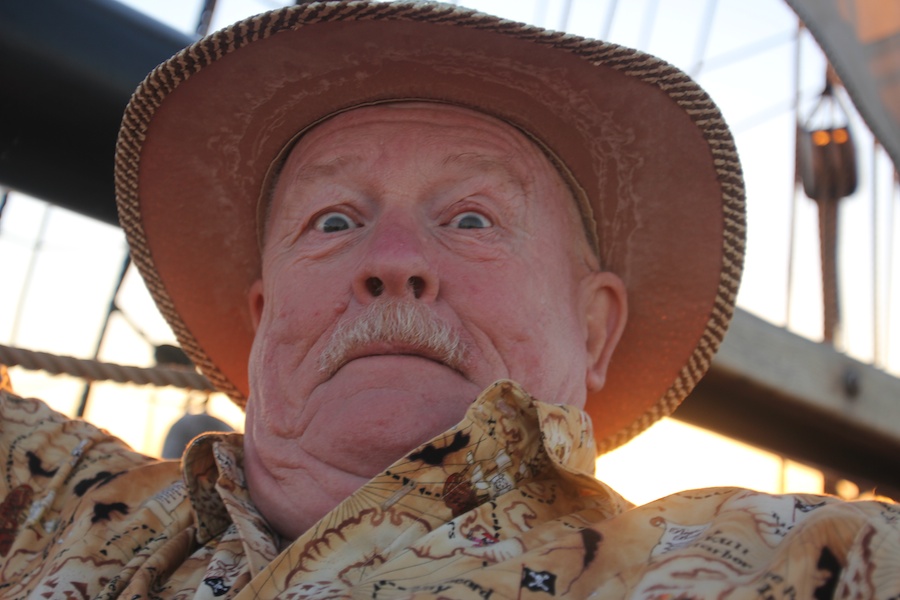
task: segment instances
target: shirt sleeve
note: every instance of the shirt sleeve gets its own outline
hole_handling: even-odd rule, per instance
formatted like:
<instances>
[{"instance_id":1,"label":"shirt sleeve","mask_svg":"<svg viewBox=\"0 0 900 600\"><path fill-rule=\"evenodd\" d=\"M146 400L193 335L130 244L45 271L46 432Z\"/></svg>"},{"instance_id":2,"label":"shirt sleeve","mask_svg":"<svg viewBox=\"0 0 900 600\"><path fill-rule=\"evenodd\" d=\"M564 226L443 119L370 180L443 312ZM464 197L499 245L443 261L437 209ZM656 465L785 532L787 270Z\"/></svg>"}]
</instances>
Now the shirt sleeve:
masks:
<instances>
[{"instance_id":1,"label":"shirt sleeve","mask_svg":"<svg viewBox=\"0 0 900 600\"><path fill-rule=\"evenodd\" d=\"M51 409L40 400L22 398L0 390L0 597L21 597L35 591L37 582L62 584L71 572L82 578L83 589L95 589L121 572L152 536L150 523L157 532L165 530L174 519L155 502L155 515L144 507L147 499L180 482L178 464L140 455L118 438L82 420L72 419ZM119 525L136 530L112 540Z\"/></svg>"}]
</instances>

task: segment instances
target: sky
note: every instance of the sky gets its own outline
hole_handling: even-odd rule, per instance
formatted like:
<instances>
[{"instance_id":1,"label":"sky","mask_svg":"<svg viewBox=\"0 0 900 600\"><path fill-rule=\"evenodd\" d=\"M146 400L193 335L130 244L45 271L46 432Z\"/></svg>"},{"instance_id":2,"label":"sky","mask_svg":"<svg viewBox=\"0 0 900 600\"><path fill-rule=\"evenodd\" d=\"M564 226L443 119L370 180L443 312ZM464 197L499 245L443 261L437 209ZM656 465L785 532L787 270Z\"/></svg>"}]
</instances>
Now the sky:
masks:
<instances>
[{"instance_id":1,"label":"sky","mask_svg":"<svg viewBox=\"0 0 900 600\"><path fill-rule=\"evenodd\" d=\"M640 48L662 57L693 75L718 103L735 134L746 175L749 235L744 280L738 299L739 307L814 340L822 338L816 205L801 195L795 198L793 150L795 98L799 98L799 115L804 119L816 103L823 84L824 59L808 33L797 34L797 19L782 0L571 0L470 0L463 4L490 13ZM0 343L80 356L91 356L125 252L125 242L119 229L13 193L0 219L0 262L3 266L4 293L0 295ZM840 271L844 320L842 348L855 357L900 374L900 315L892 314L900 272L895 239L898 228L896 185L892 180L892 167L884 152L874 150L871 134L851 110L850 120L862 166L858 193L841 202ZM668 421L620 452L621 459L601 463L604 479L619 478L628 486L635 460L657 480L674 479L670 492L696 480L697 486L736 482L734 465L761 461L761 478L742 485L779 490L788 471L806 486L821 486L820 478L777 457L749 452L733 455L713 437L675 421ZM87 417L120 435L144 452L157 452L160 432L200 400L175 390L144 390L134 400L119 386L99 385L92 396ZM155 309L134 269L128 272L117 300L124 313L112 317L100 356L124 364L152 365L152 344L172 341L172 334ZM16 370L13 382L21 392L49 399L56 409L72 414L82 391L79 379L49 378ZM193 32L201 4L200 0L129 0L125 3L184 32ZM219 0L213 30L246 16L288 3L271 0ZM226 400L215 395L209 410L239 428L243 415ZM655 490L626 492L633 499L650 499L665 492L663 484ZM876 311L874 280L878 282L879 300ZM799 38L800 71L795 69ZM874 331L880 332L876 357ZM715 458L721 459L718 468L708 464Z\"/></svg>"}]
</instances>

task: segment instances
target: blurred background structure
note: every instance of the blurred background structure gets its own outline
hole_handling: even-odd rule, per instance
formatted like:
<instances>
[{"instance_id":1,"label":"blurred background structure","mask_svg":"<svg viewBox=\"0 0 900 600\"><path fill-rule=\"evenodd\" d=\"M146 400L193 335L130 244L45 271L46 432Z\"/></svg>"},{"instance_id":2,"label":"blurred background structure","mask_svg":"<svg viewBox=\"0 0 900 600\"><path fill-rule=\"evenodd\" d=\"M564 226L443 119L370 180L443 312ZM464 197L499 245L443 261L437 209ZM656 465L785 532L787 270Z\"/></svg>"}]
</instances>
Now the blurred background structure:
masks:
<instances>
[{"instance_id":1,"label":"blurred background structure","mask_svg":"<svg viewBox=\"0 0 900 600\"><path fill-rule=\"evenodd\" d=\"M672 62L696 78L710 93L733 128L747 178L749 227L748 254L737 316L711 372L675 416L598 462L598 477L640 503L679 489L724 484L774 491L825 491L851 497L873 491L900 498L900 316L898 312L898 163L900 159L900 3L889 0L467 0L465 5L510 18L643 49ZM137 366L189 369L129 260L123 234L116 224L112 162L118 121L131 92L150 69L202 34L258 12L294 3L284 0L59 0L7 0L0 5L0 323L0 345ZM146 453L160 455L168 434L166 456L176 456L196 421L240 429L243 415L222 395L194 389L103 383L16 367L9 370L17 393L44 398L64 414L84 416Z\"/></svg>"}]
</instances>

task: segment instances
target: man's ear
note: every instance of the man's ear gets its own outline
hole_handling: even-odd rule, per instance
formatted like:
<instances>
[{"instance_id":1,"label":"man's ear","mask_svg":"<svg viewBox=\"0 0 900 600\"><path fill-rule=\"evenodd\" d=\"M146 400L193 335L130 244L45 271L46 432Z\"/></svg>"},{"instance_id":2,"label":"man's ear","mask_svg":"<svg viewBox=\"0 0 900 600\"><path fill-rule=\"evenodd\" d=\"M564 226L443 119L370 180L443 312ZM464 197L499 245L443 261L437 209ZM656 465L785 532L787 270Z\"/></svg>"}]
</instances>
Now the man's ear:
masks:
<instances>
[{"instance_id":1,"label":"man's ear","mask_svg":"<svg viewBox=\"0 0 900 600\"><path fill-rule=\"evenodd\" d=\"M262 315L264 304L264 300L262 280L258 278L251 286L248 293L248 302L252 324L255 332L258 328Z\"/></svg>"},{"instance_id":2,"label":"man's ear","mask_svg":"<svg viewBox=\"0 0 900 600\"><path fill-rule=\"evenodd\" d=\"M599 391L605 384L607 370L614 351L623 333L627 318L627 295L624 283L618 276L610 272L592 272L583 281L582 297L585 319L586 341L588 361L586 373L586 387L591 392Z\"/></svg>"}]
</instances>

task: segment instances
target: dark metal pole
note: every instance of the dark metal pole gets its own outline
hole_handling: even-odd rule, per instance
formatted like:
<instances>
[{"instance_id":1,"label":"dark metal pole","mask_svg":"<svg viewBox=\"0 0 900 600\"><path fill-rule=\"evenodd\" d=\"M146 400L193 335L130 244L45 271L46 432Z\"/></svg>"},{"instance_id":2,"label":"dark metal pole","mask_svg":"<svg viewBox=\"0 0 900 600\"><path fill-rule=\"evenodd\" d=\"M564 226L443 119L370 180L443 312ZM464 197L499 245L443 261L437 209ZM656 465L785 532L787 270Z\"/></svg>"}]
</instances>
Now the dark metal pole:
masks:
<instances>
[{"instance_id":1,"label":"dark metal pole","mask_svg":"<svg viewBox=\"0 0 900 600\"><path fill-rule=\"evenodd\" d=\"M5 208L7 204L9 197L9 190L5 190L0 198L0 220L2 220L2 215Z\"/></svg>"},{"instance_id":2,"label":"dark metal pole","mask_svg":"<svg viewBox=\"0 0 900 600\"><path fill-rule=\"evenodd\" d=\"M117 304L117 296L131 262L130 256L130 252L126 251L118 279L109 304L108 308L93 354L94 359L98 358L112 314L119 310ZM85 413L92 386L90 382L86 382L77 411L77 417L83 417Z\"/></svg>"}]
</instances>

